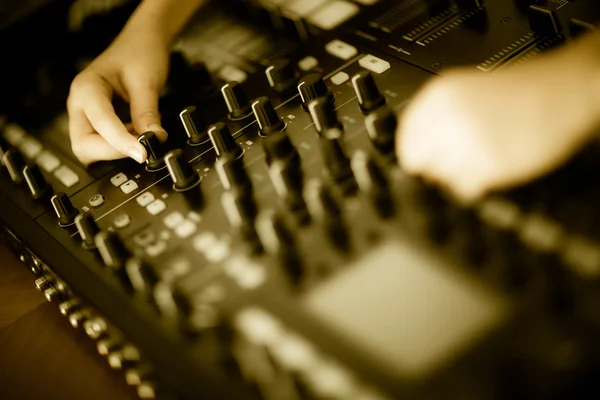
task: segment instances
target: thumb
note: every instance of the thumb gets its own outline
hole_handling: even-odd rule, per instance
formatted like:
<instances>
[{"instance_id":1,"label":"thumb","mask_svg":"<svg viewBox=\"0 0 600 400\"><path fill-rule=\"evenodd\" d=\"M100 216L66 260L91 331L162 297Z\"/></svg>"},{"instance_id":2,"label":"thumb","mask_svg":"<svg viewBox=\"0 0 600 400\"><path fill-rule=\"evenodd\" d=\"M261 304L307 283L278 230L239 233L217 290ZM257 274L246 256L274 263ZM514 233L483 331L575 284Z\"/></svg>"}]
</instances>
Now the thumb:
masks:
<instances>
[{"instance_id":1,"label":"thumb","mask_svg":"<svg viewBox=\"0 0 600 400\"><path fill-rule=\"evenodd\" d=\"M162 143L167 139L167 133L161 125L160 115L158 109L158 91L149 87L133 87L129 89L130 106L130 110L132 121L135 131L139 134L149 131L153 131Z\"/></svg>"}]
</instances>

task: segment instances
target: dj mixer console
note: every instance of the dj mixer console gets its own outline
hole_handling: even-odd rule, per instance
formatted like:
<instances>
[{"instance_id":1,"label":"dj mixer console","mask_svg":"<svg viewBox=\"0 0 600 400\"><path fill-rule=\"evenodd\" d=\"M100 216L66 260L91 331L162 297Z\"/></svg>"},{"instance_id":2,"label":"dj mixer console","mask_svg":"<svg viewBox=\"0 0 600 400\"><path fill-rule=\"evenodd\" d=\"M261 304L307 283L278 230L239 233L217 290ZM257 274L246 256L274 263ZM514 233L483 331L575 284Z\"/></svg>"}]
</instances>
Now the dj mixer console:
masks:
<instances>
[{"instance_id":1,"label":"dj mixer console","mask_svg":"<svg viewBox=\"0 0 600 400\"><path fill-rule=\"evenodd\" d=\"M191 22L174 47L169 80L159 106L169 139L162 145L152 131L138 137L149 154L144 166L127 159L83 167L71 153L64 102L71 79L114 37L132 8L128 4L86 19L77 30L64 29L64 47L38 61L26 90L8 91L2 133L2 237L36 276L35 284L68 320L97 343L98 352L135 387L141 398L244 399L556 398L598 398L600 318L600 214L594 210L600 193L591 179L599 168L595 141L561 170L523 187L491 196L470 207L462 206L436 188L402 172L395 159L395 132L403 107L426 81L450 66L469 66L485 75L521 64L594 28L600 14L593 1L473 0L258 0L209 5Z\"/></svg>"}]
</instances>

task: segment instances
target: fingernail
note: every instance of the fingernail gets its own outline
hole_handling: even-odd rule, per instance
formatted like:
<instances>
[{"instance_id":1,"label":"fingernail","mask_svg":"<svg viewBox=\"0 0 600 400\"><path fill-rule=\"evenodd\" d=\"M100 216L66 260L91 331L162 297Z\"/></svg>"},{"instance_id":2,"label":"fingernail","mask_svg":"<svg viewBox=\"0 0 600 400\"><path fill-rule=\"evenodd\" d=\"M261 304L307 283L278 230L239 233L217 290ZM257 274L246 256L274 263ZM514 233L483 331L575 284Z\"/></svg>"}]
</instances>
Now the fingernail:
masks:
<instances>
[{"instance_id":1,"label":"fingernail","mask_svg":"<svg viewBox=\"0 0 600 400\"><path fill-rule=\"evenodd\" d=\"M166 133L166 131L164 128L157 124L151 124L147 126L147 130L152 131L161 131Z\"/></svg>"},{"instance_id":2,"label":"fingernail","mask_svg":"<svg viewBox=\"0 0 600 400\"><path fill-rule=\"evenodd\" d=\"M144 162L144 156L142 152L139 148L133 146L129 148L128 149L127 154L132 158L138 162L140 164Z\"/></svg>"}]
</instances>

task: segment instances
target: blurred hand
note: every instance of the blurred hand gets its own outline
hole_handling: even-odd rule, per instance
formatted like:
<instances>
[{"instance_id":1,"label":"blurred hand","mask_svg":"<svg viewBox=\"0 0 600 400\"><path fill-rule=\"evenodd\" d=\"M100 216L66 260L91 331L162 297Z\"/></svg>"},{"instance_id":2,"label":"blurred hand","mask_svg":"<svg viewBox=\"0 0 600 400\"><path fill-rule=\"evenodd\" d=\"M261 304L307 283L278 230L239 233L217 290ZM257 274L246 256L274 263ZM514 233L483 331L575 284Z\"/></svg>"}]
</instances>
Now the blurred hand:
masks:
<instances>
[{"instance_id":1,"label":"blurred hand","mask_svg":"<svg viewBox=\"0 0 600 400\"><path fill-rule=\"evenodd\" d=\"M416 174L446 187L461 200L473 201L487 192L527 182L548 172L563 163L585 143L600 123L598 101L597 73L587 60L561 53L557 53L494 75L482 73L472 68L455 70L434 79L415 97L405 111L399 126L397 152L401 164L408 173Z\"/></svg>"},{"instance_id":2,"label":"blurred hand","mask_svg":"<svg viewBox=\"0 0 600 400\"><path fill-rule=\"evenodd\" d=\"M85 165L96 161L118 159L128 156L141 163L146 159L146 151L137 140L137 136L149 130L154 131L162 142L167 139L167 134L161 126L158 104L159 93L166 81L170 50L163 37L153 33L151 29L144 31L123 31L110 47L77 76L72 83L67 105L69 117L69 129L73 153ZM115 93L130 103L132 126L126 127L115 113L111 100Z\"/></svg>"}]
</instances>

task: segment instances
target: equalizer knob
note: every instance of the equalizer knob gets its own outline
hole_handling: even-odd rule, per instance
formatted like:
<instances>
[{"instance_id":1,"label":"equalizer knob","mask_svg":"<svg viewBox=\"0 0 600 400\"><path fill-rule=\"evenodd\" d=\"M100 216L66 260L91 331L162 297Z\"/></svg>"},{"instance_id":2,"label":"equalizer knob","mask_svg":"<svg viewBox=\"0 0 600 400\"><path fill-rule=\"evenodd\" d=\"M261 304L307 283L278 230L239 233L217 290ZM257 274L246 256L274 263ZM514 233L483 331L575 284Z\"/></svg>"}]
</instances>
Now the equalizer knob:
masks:
<instances>
[{"instance_id":1,"label":"equalizer knob","mask_svg":"<svg viewBox=\"0 0 600 400\"><path fill-rule=\"evenodd\" d=\"M21 184L23 181L23 177L22 172L25 165L25 161L22 154L19 150L15 149L10 149L5 152L2 157L2 161L10 175L12 181L16 184Z\"/></svg>"},{"instance_id":2,"label":"equalizer knob","mask_svg":"<svg viewBox=\"0 0 600 400\"><path fill-rule=\"evenodd\" d=\"M396 132L398 121L396 114L389 107L382 107L368 114L365 119L365 125L370 139L373 145L381 154L394 156L396 140Z\"/></svg>"},{"instance_id":3,"label":"equalizer knob","mask_svg":"<svg viewBox=\"0 0 600 400\"><path fill-rule=\"evenodd\" d=\"M31 196L33 199L37 200L45 198L51 194L52 188L42 173L41 169L36 164L32 164L24 167L22 173L25 180Z\"/></svg>"},{"instance_id":4,"label":"equalizer knob","mask_svg":"<svg viewBox=\"0 0 600 400\"><path fill-rule=\"evenodd\" d=\"M304 272L300 260L293 234L281 215L271 210L265 210L258 215L256 223L256 229L263 247L270 254L276 257L280 264L284 267L288 277L293 284L298 284L302 278Z\"/></svg>"},{"instance_id":5,"label":"equalizer knob","mask_svg":"<svg viewBox=\"0 0 600 400\"><path fill-rule=\"evenodd\" d=\"M343 147L341 135L337 136L323 137L319 140L319 144L323 160L326 168L326 172L330 179L338 185L344 194L355 194L357 189L357 184L351 167L351 163ZM330 134L335 131L329 131Z\"/></svg>"},{"instance_id":6,"label":"equalizer knob","mask_svg":"<svg viewBox=\"0 0 600 400\"><path fill-rule=\"evenodd\" d=\"M247 193L252 191L252 181L245 168L243 159L237 158L230 154L226 154L217 160L215 167L220 180L224 189L227 190L234 190Z\"/></svg>"},{"instance_id":7,"label":"equalizer knob","mask_svg":"<svg viewBox=\"0 0 600 400\"><path fill-rule=\"evenodd\" d=\"M288 210L292 212L300 225L304 225L310 222L310 217L304 200L302 194L304 182L304 178L302 170L299 165L286 162L281 160L277 160L272 163L269 168L269 174L273 183L274 188Z\"/></svg>"},{"instance_id":8,"label":"equalizer knob","mask_svg":"<svg viewBox=\"0 0 600 400\"><path fill-rule=\"evenodd\" d=\"M369 157L362 151L357 151L352 158L351 165L360 190L370 198L377 213L384 218L389 218L394 214L395 210L394 204L392 201L390 188L387 178L381 169L377 164L373 158Z\"/></svg>"},{"instance_id":9,"label":"equalizer knob","mask_svg":"<svg viewBox=\"0 0 600 400\"><path fill-rule=\"evenodd\" d=\"M187 161L182 150L181 149L177 149L170 152L164 157L166 165L172 180L174 190L179 191L187 191L197 186L201 180L200 176Z\"/></svg>"},{"instance_id":10,"label":"equalizer knob","mask_svg":"<svg viewBox=\"0 0 600 400\"><path fill-rule=\"evenodd\" d=\"M78 215L78 210L74 207L69 198L65 193L61 192L54 195L51 199L51 203L54 209L58 219L58 223L61 227L65 227L73 225L75 217Z\"/></svg>"},{"instance_id":11,"label":"equalizer knob","mask_svg":"<svg viewBox=\"0 0 600 400\"><path fill-rule=\"evenodd\" d=\"M74 222L76 226L82 241L82 248L89 250L96 248L95 239L96 235L100 230L91 213L86 213L84 214L80 214L75 217Z\"/></svg>"},{"instance_id":12,"label":"equalizer knob","mask_svg":"<svg viewBox=\"0 0 600 400\"><path fill-rule=\"evenodd\" d=\"M293 63L287 59L278 59L273 61L269 67L265 71L266 76L270 86L273 90L279 93L283 93L293 87L297 82L298 78L298 74Z\"/></svg>"},{"instance_id":13,"label":"equalizer knob","mask_svg":"<svg viewBox=\"0 0 600 400\"><path fill-rule=\"evenodd\" d=\"M198 125L204 125L199 119L198 115L197 115L195 106L188 106L180 112L179 116L182 123L185 131L188 138L188 144L191 146L197 146L205 143L209 141L209 138L206 132L204 132L198 129Z\"/></svg>"},{"instance_id":14,"label":"equalizer knob","mask_svg":"<svg viewBox=\"0 0 600 400\"><path fill-rule=\"evenodd\" d=\"M250 102L243 89L242 85L237 82L233 81L227 83L221 88L221 92L229 112L228 117L232 120L241 120L252 114Z\"/></svg>"},{"instance_id":15,"label":"equalizer knob","mask_svg":"<svg viewBox=\"0 0 600 400\"><path fill-rule=\"evenodd\" d=\"M226 124L224 123L218 123L211 126L208 130L208 134L218 157L220 157L226 154L230 154L236 158L239 158L243 155L244 151L239 144L235 141Z\"/></svg>"},{"instance_id":16,"label":"equalizer knob","mask_svg":"<svg viewBox=\"0 0 600 400\"><path fill-rule=\"evenodd\" d=\"M128 251L119 235L114 232L108 231L100 231L95 237L95 244L106 266L112 269L120 269L128 258L129 256L129 251Z\"/></svg>"},{"instance_id":17,"label":"equalizer knob","mask_svg":"<svg viewBox=\"0 0 600 400\"><path fill-rule=\"evenodd\" d=\"M320 74L316 73L312 73L303 77L300 81L297 87L303 104L303 108L307 111L308 104L313 100L323 97L329 101L333 102L334 98L333 93L328 88Z\"/></svg>"},{"instance_id":18,"label":"equalizer knob","mask_svg":"<svg viewBox=\"0 0 600 400\"><path fill-rule=\"evenodd\" d=\"M317 179L313 179L306 184L305 196L308 207L312 217L323 224L326 234L335 246L341 250L347 250L349 247L349 236L342 215L342 208L329 187L324 185Z\"/></svg>"},{"instance_id":19,"label":"equalizer knob","mask_svg":"<svg viewBox=\"0 0 600 400\"><path fill-rule=\"evenodd\" d=\"M308 109L316 128L318 134L320 135L325 131L331 129L343 130L343 126L338 119L334 102L329 101L325 96L311 101L308 105Z\"/></svg>"},{"instance_id":20,"label":"equalizer knob","mask_svg":"<svg viewBox=\"0 0 600 400\"><path fill-rule=\"evenodd\" d=\"M151 172L157 171L165 167L165 163L164 159L165 151L163 147L155 133L151 131L148 131L139 136L138 141L143 145L147 152L146 169Z\"/></svg>"},{"instance_id":21,"label":"equalizer knob","mask_svg":"<svg viewBox=\"0 0 600 400\"><path fill-rule=\"evenodd\" d=\"M370 71L363 71L353 76L352 81L359 105L360 108L363 113L369 113L381 107L386 104L386 100L379 90Z\"/></svg>"},{"instance_id":22,"label":"equalizer knob","mask_svg":"<svg viewBox=\"0 0 600 400\"><path fill-rule=\"evenodd\" d=\"M259 126L259 133L263 136L267 136L272 133L284 130L286 125L282 119L279 116L268 97L262 96L253 101L252 105L252 109Z\"/></svg>"}]
</instances>

